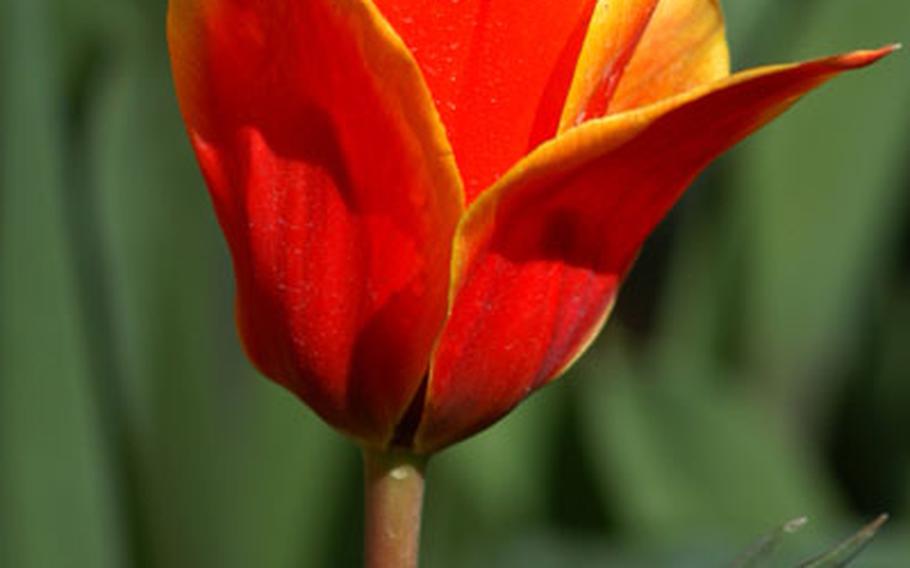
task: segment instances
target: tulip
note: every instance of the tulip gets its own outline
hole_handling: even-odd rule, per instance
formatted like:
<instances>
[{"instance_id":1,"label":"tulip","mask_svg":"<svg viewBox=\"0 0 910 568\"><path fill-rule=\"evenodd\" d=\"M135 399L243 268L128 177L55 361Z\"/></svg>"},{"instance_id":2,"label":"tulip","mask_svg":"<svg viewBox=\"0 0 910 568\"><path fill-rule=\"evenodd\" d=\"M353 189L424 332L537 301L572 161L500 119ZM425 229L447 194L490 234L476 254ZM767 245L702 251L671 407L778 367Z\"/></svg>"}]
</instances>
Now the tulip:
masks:
<instances>
[{"instance_id":1,"label":"tulip","mask_svg":"<svg viewBox=\"0 0 910 568\"><path fill-rule=\"evenodd\" d=\"M788 65L765 67L731 75L722 14L717 0L446 0L169 0L168 34L177 94L189 135L232 255L236 279L238 328L248 355L262 373L292 391L327 422L375 454L429 455L492 424L529 394L562 374L596 337L643 242L699 172L718 155L787 109L801 96L843 71L866 66L894 50L893 46Z\"/></svg>"}]
</instances>

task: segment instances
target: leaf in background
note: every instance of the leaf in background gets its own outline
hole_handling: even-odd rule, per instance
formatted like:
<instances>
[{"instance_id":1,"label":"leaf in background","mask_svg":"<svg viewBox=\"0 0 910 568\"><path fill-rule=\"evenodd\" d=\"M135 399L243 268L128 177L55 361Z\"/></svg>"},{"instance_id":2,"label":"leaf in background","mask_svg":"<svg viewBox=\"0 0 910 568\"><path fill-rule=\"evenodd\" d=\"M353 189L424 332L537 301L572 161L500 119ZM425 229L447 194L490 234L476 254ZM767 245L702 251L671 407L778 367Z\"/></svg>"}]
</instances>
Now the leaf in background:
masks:
<instances>
[{"instance_id":1,"label":"leaf in background","mask_svg":"<svg viewBox=\"0 0 910 568\"><path fill-rule=\"evenodd\" d=\"M886 333L880 344L881 372L880 386L873 391L874 406L869 409L870 417L880 436L877 443L861 447L865 454L873 454L876 463L881 464L875 470L875 480L884 485L888 495L898 495L893 504L896 519L905 518L910 510L910 439L906 434L910 429L910 379L910 350L906 349L910 342L910 274L904 274L905 284L894 302L883 306L887 318ZM868 475L862 482L869 483Z\"/></svg>"},{"instance_id":2,"label":"leaf in background","mask_svg":"<svg viewBox=\"0 0 910 568\"><path fill-rule=\"evenodd\" d=\"M800 568L837 568L846 566L862 551L889 517L886 515L882 515L864 527L854 535L836 546L829 551L813 559L800 564Z\"/></svg>"},{"instance_id":3,"label":"leaf in background","mask_svg":"<svg viewBox=\"0 0 910 568\"><path fill-rule=\"evenodd\" d=\"M498 552L471 566L486 568L519 566L523 568L599 568L617 566L624 568L699 568L729 566L729 559L735 552L731 541L708 534L669 546L651 541L597 538L568 534L564 530L526 532L503 544ZM866 548L856 566L866 568L893 568L906 566L910 560L907 534L888 533L877 536L872 546ZM768 562L757 564L768 568L797 567L809 551L821 549L831 539L829 535L812 537L801 530L797 535L791 536ZM847 541L845 548L855 552L855 537Z\"/></svg>"},{"instance_id":4,"label":"leaf in background","mask_svg":"<svg viewBox=\"0 0 910 568\"><path fill-rule=\"evenodd\" d=\"M725 17L728 42L731 48L731 57L734 67L738 69L750 67L767 62L758 60L754 53L753 45L768 37L766 32L768 21L773 18L778 22L786 24L793 22L793 13L798 3L792 2L781 2L777 0L722 0L722 5Z\"/></svg>"},{"instance_id":5,"label":"leaf in background","mask_svg":"<svg viewBox=\"0 0 910 568\"><path fill-rule=\"evenodd\" d=\"M586 448L595 461L607 505L613 509L619 524L632 534L657 543L696 535L708 531L716 531L728 537L754 533L773 518L791 517L805 511L821 518L836 518L831 489L788 442L776 424L769 424L764 414L751 403L711 386L714 381L701 382L673 375L654 377L650 366L636 362L618 330L614 327L604 339L605 355L583 363L586 376L579 383L579 394L585 419Z\"/></svg>"},{"instance_id":6,"label":"leaf in background","mask_svg":"<svg viewBox=\"0 0 910 568\"><path fill-rule=\"evenodd\" d=\"M807 517L800 517L795 519L788 521L760 539L733 562L731 568L759 568L762 566L769 566L768 562L781 545L784 538L797 532L805 526L808 521Z\"/></svg>"},{"instance_id":7,"label":"leaf in background","mask_svg":"<svg viewBox=\"0 0 910 568\"><path fill-rule=\"evenodd\" d=\"M804 31L811 26L822 4L829 0L801 0L797 2L783 2L779 0L751 0L747 2L735 0L722 0L727 22L728 35L734 67L739 69L783 61L793 57L792 47L802 45ZM834 52L847 50L858 46L835 46L831 46ZM806 54L804 58L822 53Z\"/></svg>"},{"instance_id":8,"label":"leaf in background","mask_svg":"<svg viewBox=\"0 0 910 568\"><path fill-rule=\"evenodd\" d=\"M910 315L910 265L903 275L903 282L897 281L898 291L887 301L882 302L878 316L883 320L881 337L876 344L877 373L872 384L865 383L869 391L870 405L865 410L862 422L851 422L855 438L851 441L862 462L871 466L867 475L854 479L857 486L866 487L874 500L873 507L881 507L884 502L899 515L910 510L910 484L906 483L910 475L910 440L906 434L910 429L910 374ZM888 495L904 495L901 502L888 502ZM874 444L864 443L873 438Z\"/></svg>"},{"instance_id":9,"label":"leaf in background","mask_svg":"<svg viewBox=\"0 0 910 568\"><path fill-rule=\"evenodd\" d=\"M693 380L704 388L718 378L722 366L729 363L732 375L731 335L736 336L736 326L742 322L735 317L742 293L741 259L743 252L743 240L738 227L727 213L730 200L717 195L730 189L722 186L732 161L724 157L691 189L679 211L673 213L676 223L670 254L668 273L658 302L654 335L648 348L650 369L659 377L673 376L675 380ZM730 385L729 377L722 377L721 384ZM643 257L651 252L646 249Z\"/></svg>"},{"instance_id":10,"label":"leaf in background","mask_svg":"<svg viewBox=\"0 0 910 568\"><path fill-rule=\"evenodd\" d=\"M0 86L0 233L0 497L0 565L21 568L116 566L120 564L119 534L109 488L106 462L84 354L83 313L74 289L75 278L63 198L67 185L61 76L57 63L57 48L64 49L51 34L52 13L44 0L4 0L0 6Z\"/></svg>"},{"instance_id":11,"label":"leaf in background","mask_svg":"<svg viewBox=\"0 0 910 568\"><path fill-rule=\"evenodd\" d=\"M901 207L907 203L907 193L900 182L904 172L910 120L910 58L902 55L866 72L836 82L804 102L742 148L737 157L741 175L733 188L741 202L738 212L741 230L748 232L745 344L750 374L757 388L791 422L817 427L830 406L830 393L838 387L838 373L856 345L859 322L869 304L869 286L887 265L888 257L880 253L894 240ZM903 0L881 0L873 5L849 0L832 0L816 4L792 46L789 59L861 46L876 46L910 36L910 4Z\"/></svg>"}]
</instances>

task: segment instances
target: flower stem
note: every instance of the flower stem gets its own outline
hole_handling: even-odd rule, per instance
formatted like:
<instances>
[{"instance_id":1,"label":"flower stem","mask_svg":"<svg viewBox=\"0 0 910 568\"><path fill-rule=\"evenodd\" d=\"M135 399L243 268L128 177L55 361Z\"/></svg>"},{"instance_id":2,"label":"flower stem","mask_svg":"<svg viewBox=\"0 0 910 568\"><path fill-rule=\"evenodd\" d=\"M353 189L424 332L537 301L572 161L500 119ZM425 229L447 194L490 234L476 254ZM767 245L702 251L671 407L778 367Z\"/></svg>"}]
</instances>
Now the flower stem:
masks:
<instances>
[{"instance_id":1,"label":"flower stem","mask_svg":"<svg viewBox=\"0 0 910 568\"><path fill-rule=\"evenodd\" d=\"M365 485L365 568L416 568L418 563L419 539L424 486L424 472L427 458L397 451L377 451L364 448Z\"/></svg>"}]
</instances>

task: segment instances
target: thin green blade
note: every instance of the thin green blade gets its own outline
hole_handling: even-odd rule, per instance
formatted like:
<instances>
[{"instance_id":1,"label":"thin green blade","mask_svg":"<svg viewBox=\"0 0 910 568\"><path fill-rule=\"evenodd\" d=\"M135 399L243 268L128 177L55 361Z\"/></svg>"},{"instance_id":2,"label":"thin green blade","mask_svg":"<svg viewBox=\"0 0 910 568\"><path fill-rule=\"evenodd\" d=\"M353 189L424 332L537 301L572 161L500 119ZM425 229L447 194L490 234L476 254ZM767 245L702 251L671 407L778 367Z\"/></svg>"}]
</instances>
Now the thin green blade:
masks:
<instances>
[{"instance_id":1,"label":"thin green blade","mask_svg":"<svg viewBox=\"0 0 910 568\"><path fill-rule=\"evenodd\" d=\"M768 560L774 555L786 537L797 532L808 523L808 517L800 517L786 522L762 537L736 559L730 568L756 568L767 565Z\"/></svg>"},{"instance_id":2,"label":"thin green blade","mask_svg":"<svg viewBox=\"0 0 910 568\"><path fill-rule=\"evenodd\" d=\"M888 519L888 514L882 514L855 534L821 555L800 564L798 568L834 568L847 566L866 546Z\"/></svg>"}]
</instances>

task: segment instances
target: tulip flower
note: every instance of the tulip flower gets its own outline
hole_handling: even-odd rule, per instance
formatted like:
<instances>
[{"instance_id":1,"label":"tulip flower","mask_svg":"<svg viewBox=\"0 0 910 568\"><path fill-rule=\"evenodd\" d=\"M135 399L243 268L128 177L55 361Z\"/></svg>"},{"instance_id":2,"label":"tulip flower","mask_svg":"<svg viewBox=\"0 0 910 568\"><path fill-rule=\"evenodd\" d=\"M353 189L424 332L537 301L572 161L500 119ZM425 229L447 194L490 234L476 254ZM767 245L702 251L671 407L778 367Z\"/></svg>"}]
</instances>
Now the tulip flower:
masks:
<instances>
[{"instance_id":1,"label":"tulip flower","mask_svg":"<svg viewBox=\"0 0 910 568\"><path fill-rule=\"evenodd\" d=\"M295 393L328 423L373 452L427 456L494 423L529 394L562 374L599 333L642 243L699 172L718 155L787 109L804 94L844 71L868 65L892 51L894 46L731 74L723 20L718 0L448 0L169 0L168 34L177 93L191 141L231 252L236 278L238 327L248 355L262 373Z\"/></svg>"}]
</instances>

